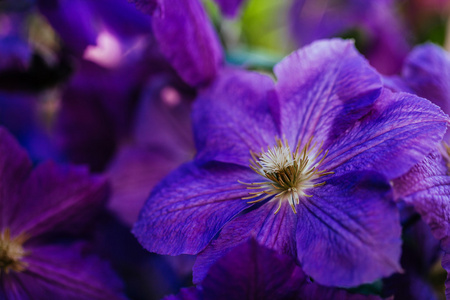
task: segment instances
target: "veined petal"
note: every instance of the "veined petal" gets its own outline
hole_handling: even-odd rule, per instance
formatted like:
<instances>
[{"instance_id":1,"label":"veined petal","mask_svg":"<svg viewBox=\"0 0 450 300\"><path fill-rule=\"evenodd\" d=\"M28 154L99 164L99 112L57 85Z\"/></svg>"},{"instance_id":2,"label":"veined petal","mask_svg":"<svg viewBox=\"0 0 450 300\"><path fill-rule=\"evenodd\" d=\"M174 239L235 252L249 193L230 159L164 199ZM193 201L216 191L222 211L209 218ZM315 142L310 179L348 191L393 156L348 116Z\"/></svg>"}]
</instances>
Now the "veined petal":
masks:
<instances>
[{"instance_id":1,"label":"veined petal","mask_svg":"<svg viewBox=\"0 0 450 300\"><path fill-rule=\"evenodd\" d=\"M266 149L275 143L275 137L279 135L272 117L270 105L268 99L268 92L273 86L273 81L270 77L254 72L235 70L227 70L222 72L213 84L199 96L194 104L193 111L194 132L196 132L197 160L202 161L215 160L234 163L245 166L249 166L250 150L260 152L262 148Z\"/></svg>"},{"instance_id":2,"label":"veined petal","mask_svg":"<svg viewBox=\"0 0 450 300\"><path fill-rule=\"evenodd\" d=\"M293 213L291 208L287 203L283 203L277 214L273 214L278 210L279 204L276 200L264 204L260 207L245 214L239 216L224 227L217 238L197 256L197 259L193 269L193 281L197 283L201 282L206 275L209 269L218 259L226 254L235 246L246 241L248 238L254 238L262 245L268 248L276 250L277 252L287 254L292 257L296 256L295 234L297 218L297 215Z\"/></svg>"},{"instance_id":3,"label":"veined petal","mask_svg":"<svg viewBox=\"0 0 450 300\"><path fill-rule=\"evenodd\" d=\"M251 205L241 198L249 195L245 185L237 181L252 182L256 175L251 169L235 165L212 162L198 167L195 163L186 163L163 180L153 191L142 210L138 222L134 225L133 232L139 241L147 250L161 254L177 255L182 254L196 254L202 250L220 230L223 226L244 209Z\"/></svg>"},{"instance_id":4,"label":"veined petal","mask_svg":"<svg viewBox=\"0 0 450 300\"><path fill-rule=\"evenodd\" d=\"M299 218L297 224L297 241L298 259L304 271L318 282L325 285L342 286L349 287L367 283L401 270L399 262L401 251L401 229L397 207L393 201L389 183L379 174L372 172L351 172L341 176L334 176L327 180L325 185L311 190L312 197L306 199L297 206Z\"/></svg>"},{"instance_id":5,"label":"veined petal","mask_svg":"<svg viewBox=\"0 0 450 300\"><path fill-rule=\"evenodd\" d=\"M435 237L440 240L450 236L450 203L449 199L450 191L450 176L447 175L447 167L442 157L438 151L433 151L421 162L413 167L408 173L401 177L394 180L394 188L396 199L402 200L411 205L419 212L423 219L430 227ZM450 247L447 251L450 251Z\"/></svg>"},{"instance_id":6,"label":"veined petal","mask_svg":"<svg viewBox=\"0 0 450 300\"><path fill-rule=\"evenodd\" d=\"M200 1L198 0L164 0L163 5L163 13L159 16L154 16L152 19L154 34L158 41L162 52L184 81L193 86L205 85L215 77L219 67L222 63L222 51L220 43L214 31L211 23Z\"/></svg>"},{"instance_id":7,"label":"veined petal","mask_svg":"<svg viewBox=\"0 0 450 300\"><path fill-rule=\"evenodd\" d=\"M393 93L383 88L383 93L376 102L371 112L359 121L329 148L329 153L323 162L323 168L338 174L354 170L370 169L381 173L391 180L404 174L412 167L419 162L438 145L444 135L449 119L439 108L425 99L405 93Z\"/></svg>"},{"instance_id":8,"label":"veined petal","mask_svg":"<svg viewBox=\"0 0 450 300\"><path fill-rule=\"evenodd\" d=\"M421 97L428 99L437 105L446 113L450 113L450 54L446 51L438 46L430 43L416 46L406 59L402 71L402 75L385 78L384 80L387 87L395 91L403 91L413 93ZM450 136L450 132L447 132L446 136L447 140Z\"/></svg>"},{"instance_id":9,"label":"veined petal","mask_svg":"<svg viewBox=\"0 0 450 300\"><path fill-rule=\"evenodd\" d=\"M81 229L92 221L94 216L103 208L107 199L107 188L105 179L101 177L90 176L86 168L78 167L66 167L58 166L51 162L40 164L32 173L22 187L20 204L20 208L16 212L15 217L11 219L10 224L11 230L18 233L23 232L30 236L35 236L47 233L50 231L55 232L64 231L75 232Z\"/></svg>"},{"instance_id":10,"label":"veined petal","mask_svg":"<svg viewBox=\"0 0 450 300\"><path fill-rule=\"evenodd\" d=\"M55 245L34 247L30 249L30 255L25 258L28 265L26 271L15 274L21 282L21 287L29 294L34 295L29 299L48 299L49 294L55 299L79 299L88 300L92 299L103 300L111 299L118 300L122 300L126 299L122 293L122 284L109 265L97 257L83 253L83 244L77 244L70 246L57 246Z\"/></svg>"},{"instance_id":11,"label":"veined petal","mask_svg":"<svg viewBox=\"0 0 450 300\"><path fill-rule=\"evenodd\" d=\"M380 94L381 86L381 78L376 72L356 50L352 42L338 39L328 41L318 41L293 53L285 58L275 66L274 71L278 79L276 89L280 104L280 115L278 119L282 133L286 135L290 144L295 145L298 140L307 140L313 135L323 140L325 149L337 137L368 111L372 104Z\"/></svg>"}]
</instances>

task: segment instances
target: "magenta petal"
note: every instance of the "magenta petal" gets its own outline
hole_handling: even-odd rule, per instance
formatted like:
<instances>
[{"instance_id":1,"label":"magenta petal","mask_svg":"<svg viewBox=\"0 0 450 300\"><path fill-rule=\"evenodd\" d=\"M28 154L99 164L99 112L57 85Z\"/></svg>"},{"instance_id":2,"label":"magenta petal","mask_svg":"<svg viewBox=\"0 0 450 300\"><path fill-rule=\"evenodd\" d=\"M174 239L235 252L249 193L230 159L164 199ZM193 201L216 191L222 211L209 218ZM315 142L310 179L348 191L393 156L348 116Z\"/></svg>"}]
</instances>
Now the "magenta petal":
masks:
<instances>
[{"instance_id":1,"label":"magenta petal","mask_svg":"<svg viewBox=\"0 0 450 300\"><path fill-rule=\"evenodd\" d=\"M339 177L335 176L326 181L325 185L310 190L313 197L305 199L298 205L297 240L298 257L304 271L319 283L326 285L350 287L373 281L401 270L399 262L401 251L401 229L397 207L393 201L390 186L382 176L372 172L351 172Z\"/></svg>"},{"instance_id":2,"label":"magenta petal","mask_svg":"<svg viewBox=\"0 0 450 300\"><path fill-rule=\"evenodd\" d=\"M158 41L162 52L178 73L185 82L193 86L197 86L206 84L214 78L222 62L222 51L221 46L210 21L200 1L198 0L172 0L163 2L163 13L159 16L153 16L152 21L155 36Z\"/></svg>"},{"instance_id":3,"label":"magenta petal","mask_svg":"<svg viewBox=\"0 0 450 300\"><path fill-rule=\"evenodd\" d=\"M45 246L35 247L30 249L30 255L25 259L28 264L26 271L17 274L21 281L24 288L33 295L32 299L81 299L85 300L96 299L118 299L125 299L122 293L122 284L107 263L92 255L88 255L83 252L82 244L70 246Z\"/></svg>"},{"instance_id":4,"label":"magenta petal","mask_svg":"<svg viewBox=\"0 0 450 300\"><path fill-rule=\"evenodd\" d=\"M295 145L298 140L308 139L313 135L324 140L324 146L327 147L329 143L326 139L331 139L331 141L343 132L358 119L367 112L380 93L381 85L381 78L376 72L357 51L351 41L335 39L330 41L318 41L293 53L285 58L275 66L274 71L278 79L276 87L280 103L280 118L282 133L286 135L290 143Z\"/></svg>"},{"instance_id":5,"label":"magenta petal","mask_svg":"<svg viewBox=\"0 0 450 300\"><path fill-rule=\"evenodd\" d=\"M249 238L253 237L261 244L280 253L284 253L296 258L295 233L297 218L289 205L284 204L276 215L274 213L278 208L278 201L271 201L258 208L238 217L225 226L220 233L219 237L215 240L199 254L193 269L193 281L198 284L206 275L209 269L217 260L228 252L235 246L245 241Z\"/></svg>"},{"instance_id":6,"label":"magenta petal","mask_svg":"<svg viewBox=\"0 0 450 300\"><path fill-rule=\"evenodd\" d=\"M389 179L393 179L404 174L412 167L419 162L438 145L444 135L449 119L439 108L427 100L416 96L404 93L393 93L383 88L383 93L376 102L371 112L357 123L329 148L329 153L322 164L323 168L334 171L337 175L352 170L359 170L370 169L381 173Z\"/></svg>"},{"instance_id":7,"label":"magenta petal","mask_svg":"<svg viewBox=\"0 0 450 300\"><path fill-rule=\"evenodd\" d=\"M31 162L26 152L19 145L9 132L2 127L0 127L0 209L0 231L13 220L16 212L22 205L20 203L20 194L22 190L22 186L31 171L32 167Z\"/></svg>"},{"instance_id":8,"label":"magenta petal","mask_svg":"<svg viewBox=\"0 0 450 300\"><path fill-rule=\"evenodd\" d=\"M258 152L275 143L275 137L279 135L272 117L269 105L267 92L273 87L273 81L270 77L254 72L235 70L226 70L221 73L212 86L200 94L193 107L194 132L196 133L196 143L198 151L197 158L200 161L218 160L218 161L235 163L245 166L249 166L250 150Z\"/></svg>"},{"instance_id":9,"label":"magenta petal","mask_svg":"<svg viewBox=\"0 0 450 300\"><path fill-rule=\"evenodd\" d=\"M40 165L33 171L27 181L22 187L20 206L10 223L11 229L18 233L23 232L30 236L34 236L52 231L58 232L63 230L73 232L81 229L88 224L104 205L106 201L107 192L107 188L105 179L101 177L90 176L86 168L78 167L64 167L58 166L51 162L47 162Z\"/></svg>"},{"instance_id":10,"label":"magenta petal","mask_svg":"<svg viewBox=\"0 0 450 300\"><path fill-rule=\"evenodd\" d=\"M249 195L246 186L237 181L252 182L256 174L250 169L235 165L212 162L202 166L198 166L194 163L186 163L163 180L154 190L142 210L138 222L134 225L133 232L139 241L147 250L161 254L177 255L182 254L197 254L205 247L224 225L250 205L241 198Z\"/></svg>"},{"instance_id":11,"label":"magenta petal","mask_svg":"<svg viewBox=\"0 0 450 300\"><path fill-rule=\"evenodd\" d=\"M235 17L240 7L244 1L245 0L215 0L215 1L219 6L223 14L228 17Z\"/></svg>"}]
</instances>

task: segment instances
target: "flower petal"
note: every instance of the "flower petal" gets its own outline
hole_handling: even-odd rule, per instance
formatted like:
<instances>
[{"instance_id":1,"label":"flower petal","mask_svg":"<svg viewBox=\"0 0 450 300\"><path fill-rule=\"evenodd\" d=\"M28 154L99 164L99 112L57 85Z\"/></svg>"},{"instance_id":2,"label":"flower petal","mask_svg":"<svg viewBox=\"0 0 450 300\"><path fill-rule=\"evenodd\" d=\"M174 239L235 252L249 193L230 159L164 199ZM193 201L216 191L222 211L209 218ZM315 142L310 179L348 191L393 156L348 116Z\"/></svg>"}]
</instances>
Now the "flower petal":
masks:
<instances>
[{"instance_id":1,"label":"flower petal","mask_svg":"<svg viewBox=\"0 0 450 300\"><path fill-rule=\"evenodd\" d=\"M194 163L186 163L163 180L153 191L141 212L138 222L134 225L133 232L143 246L149 251L164 254L176 255L181 254L196 254L204 248L226 223L250 205L242 197L248 196L248 189L237 180L252 182L256 175L251 169L229 164L212 162L199 167Z\"/></svg>"},{"instance_id":2,"label":"flower petal","mask_svg":"<svg viewBox=\"0 0 450 300\"><path fill-rule=\"evenodd\" d=\"M420 161L437 146L442 139L449 119L439 108L427 100L405 93L393 93L383 88L383 93L377 101L371 112L357 123L329 148L329 153L322 164L323 168L333 171L338 174L354 170L370 169L381 173L391 180L404 174L413 166Z\"/></svg>"},{"instance_id":3,"label":"flower petal","mask_svg":"<svg viewBox=\"0 0 450 300\"><path fill-rule=\"evenodd\" d=\"M400 199L413 206L416 210L430 227L435 237L440 240L450 236L450 205L448 195L450 195L450 176L447 175L447 165L438 151L434 151L427 156L422 162L414 166L408 173L394 181L394 188L396 199Z\"/></svg>"},{"instance_id":4,"label":"flower petal","mask_svg":"<svg viewBox=\"0 0 450 300\"><path fill-rule=\"evenodd\" d=\"M279 120L282 130L290 143L295 145L298 140L308 139L313 135L322 139L325 147L334 139L343 132L358 119L367 112L380 93L381 83L380 77L376 72L356 50L352 42L335 39L330 41L318 41L293 53L285 58L275 66L274 71L278 79L276 88L280 103L280 115Z\"/></svg>"},{"instance_id":5,"label":"flower petal","mask_svg":"<svg viewBox=\"0 0 450 300\"><path fill-rule=\"evenodd\" d=\"M32 169L32 164L26 152L20 147L18 143L7 130L0 126L0 211L0 231L10 224L14 218L15 213L23 204L20 203L20 193L23 185Z\"/></svg>"},{"instance_id":6,"label":"flower petal","mask_svg":"<svg viewBox=\"0 0 450 300\"><path fill-rule=\"evenodd\" d=\"M211 87L200 95L194 104L193 111L194 132L196 132L197 160L202 161L215 160L234 163L249 166L250 150L258 152L275 143L275 137L279 135L274 123L269 105L267 92L274 86L271 77L254 72L234 70L223 71Z\"/></svg>"},{"instance_id":7,"label":"flower petal","mask_svg":"<svg viewBox=\"0 0 450 300\"><path fill-rule=\"evenodd\" d=\"M413 93L421 97L428 99L437 105L446 113L450 113L450 54L446 51L438 46L430 43L416 46L407 58L404 64L401 77L396 76L385 78L385 84L391 89L395 91L403 91ZM450 132L446 132L446 139L450 138Z\"/></svg>"},{"instance_id":8,"label":"flower petal","mask_svg":"<svg viewBox=\"0 0 450 300\"><path fill-rule=\"evenodd\" d=\"M205 299L303 299L307 300L324 299L339 299L343 300L348 299L379 299L379 297L373 296L367 296L352 294L340 289L321 286L316 283L311 282L292 257L278 253L260 245L253 239L250 240L235 247L215 264L211 268L208 275L202 283L202 289Z\"/></svg>"},{"instance_id":9,"label":"flower petal","mask_svg":"<svg viewBox=\"0 0 450 300\"><path fill-rule=\"evenodd\" d=\"M122 293L122 284L107 263L94 256L84 253L83 244L78 244L71 246L44 246L34 247L30 249L30 255L25 259L28 264L27 270L17 275L21 280L23 288L33 295L32 299L48 299L49 294L54 299L105 299L125 299Z\"/></svg>"},{"instance_id":10,"label":"flower petal","mask_svg":"<svg viewBox=\"0 0 450 300\"><path fill-rule=\"evenodd\" d=\"M284 253L296 258L295 232L297 217L293 212L290 206L284 203L277 214L273 214L277 211L279 205L277 201L269 201L258 208L239 216L224 227L217 238L197 256L197 259L193 269L193 281L198 284L206 275L209 269L218 259L226 254L234 247L252 237L256 239L261 244L280 253Z\"/></svg>"},{"instance_id":11,"label":"flower petal","mask_svg":"<svg viewBox=\"0 0 450 300\"><path fill-rule=\"evenodd\" d=\"M29 236L35 236L47 233L50 231L55 232L63 231L76 232L84 228L93 220L95 215L103 208L107 198L107 188L105 179L101 177L90 176L86 168L78 167L66 167L58 166L51 162L47 162L40 165L33 171L22 187L20 203L20 209L17 210L10 222L11 229L18 233L25 232Z\"/></svg>"},{"instance_id":12,"label":"flower petal","mask_svg":"<svg viewBox=\"0 0 450 300\"><path fill-rule=\"evenodd\" d=\"M181 78L187 83L193 86L203 85L209 82L215 77L219 67L222 63L222 51L220 43L214 31L211 23L200 1L198 0L172 0L163 2L163 12L160 16L156 15L152 18L152 22L155 36L158 41L162 52L177 71Z\"/></svg>"},{"instance_id":13,"label":"flower petal","mask_svg":"<svg viewBox=\"0 0 450 300\"><path fill-rule=\"evenodd\" d=\"M367 283L401 270L399 263L401 251L401 230L398 209L393 201L389 183L379 174L372 172L351 172L344 175L330 178L324 186L310 190L313 197L305 199L298 205L297 240L298 257L304 271L318 282L325 285L342 286L349 287Z\"/></svg>"}]
</instances>

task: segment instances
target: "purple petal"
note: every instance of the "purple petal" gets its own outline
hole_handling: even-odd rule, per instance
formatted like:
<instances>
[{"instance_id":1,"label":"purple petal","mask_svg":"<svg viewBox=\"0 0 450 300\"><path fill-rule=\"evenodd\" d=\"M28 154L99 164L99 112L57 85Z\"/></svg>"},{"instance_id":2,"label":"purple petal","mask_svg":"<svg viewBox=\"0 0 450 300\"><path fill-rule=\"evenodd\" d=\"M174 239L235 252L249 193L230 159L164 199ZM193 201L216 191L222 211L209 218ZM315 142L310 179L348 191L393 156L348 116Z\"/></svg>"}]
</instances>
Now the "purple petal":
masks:
<instances>
[{"instance_id":1,"label":"purple petal","mask_svg":"<svg viewBox=\"0 0 450 300\"><path fill-rule=\"evenodd\" d=\"M435 151L427 156L423 161L413 167L408 173L394 181L394 190L396 195L396 199L400 199L413 206L430 227L435 237L439 240L441 240L449 236L450 232L450 207L448 201L448 196L450 193L450 176L447 175L447 166L439 152Z\"/></svg>"},{"instance_id":2,"label":"purple petal","mask_svg":"<svg viewBox=\"0 0 450 300\"><path fill-rule=\"evenodd\" d=\"M401 230L398 211L395 203L391 200L392 195L389 184L378 173L368 172L352 172L338 177L334 176L326 181L326 185L310 190L313 197L305 199L298 207L297 238L298 257L304 271L320 284L349 287L370 282L401 270L399 263L401 251Z\"/></svg>"},{"instance_id":3,"label":"purple petal","mask_svg":"<svg viewBox=\"0 0 450 300\"><path fill-rule=\"evenodd\" d=\"M171 0L164 4L164 13L160 16L156 16L152 18L152 22L155 36L158 41L162 52L184 81L193 86L197 86L206 84L214 78L222 62L222 51L220 43L215 33L211 23L202 5L199 0Z\"/></svg>"},{"instance_id":4,"label":"purple petal","mask_svg":"<svg viewBox=\"0 0 450 300\"><path fill-rule=\"evenodd\" d=\"M308 139L313 135L323 140L325 147L368 111L371 105L380 94L381 80L378 74L369 66L367 62L356 50L352 42L336 39L329 41L319 41L301 49L288 56L275 66L274 71L278 79L276 87L280 103L280 119L282 133L286 135L290 143L295 145L298 140Z\"/></svg>"},{"instance_id":5,"label":"purple petal","mask_svg":"<svg viewBox=\"0 0 450 300\"><path fill-rule=\"evenodd\" d=\"M86 254L81 244L71 246L46 246L34 247L30 249L30 253L25 259L28 264L27 268L24 272L15 274L20 279L22 288L32 295L31 299L47 299L51 295L52 299L105 299L125 299L122 293L122 284L107 263L92 255Z\"/></svg>"},{"instance_id":6,"label":"purple petal","mask_svg":"<svg viewBox=\"0 0 450 300\"><path fill-rule=\"evenodd\" d=\"M161 254L177 255L182 254L196 254L206 246L222 227L240 212L249 206L246 200L241 199L249 194L245 186L237 181L252 182L256 175L250 168L213 162L202 166L198 166L193 163L187 163L172 173L155 188L141 212L138 222L134 225L133 232L140 242L147 250Z\"/></svg>"},{"instance_id":7,"label":"purple petal","mask_svg":"<svg viewBox=\"0 0 450 300\"><path fill-rule=\"evenodd\" d=\"M275 136L280 136L272 118L267 96L267 92L273 87L273 80L269 77L258 73L234 70L223 71L211 87L199 96L194 104L193 111L194 132L196 133L196 144L198 151L197 160L202 161L215 160L240 164L244 166L249 166L250 151L259 152L265 147L275 144Z\"/></svg>"},{"instance_id":8,"label":"purple petal","mask_svg":"<svg viewBox=\"0 0 450 300\"><path fill-rule=\"evenodd\" d=\"M393 93L383 88L383 93L376 102L371 112L357 123L329 148L329 154L325 159L322 165L324 169L331 170L337 174L354 170L370 169L381 173L389 179L395 178L404 174L413 166L420 161L437 146L442 139L449 119L439 108L426 100L406 93Z\"/></svg>"},{"instance_id":9,"label":"purple petal","mask_svg":"<svg viewBox=\"0 0 450 300\"><path fill-rule=\"evenodd\" d=\"M403 91L412 93L425 98L431 101L440 107L445 113L450 113L450 54L439 46L431 44L426 44L415 47L406 60L404 64L401 77L391 77L385 79L387 86L395 91ZM446 137L449 137L449 133L447 133Z\"/></svg>"},{"instance_id":10,"label":"purple petal","mask_svg":"<svg viewBox=\"0 0 450 300\"><path fill-rule=\"evenodd\" d=\"M236 16L238 11L244 0L215 0L215 1L219 6L221 10L224 15L231 18Z\"/></svg>"},{"instance_id":11,"label":"purple petal","mask_svg":"<svg viewBox=\"0 0 450 300\"><path fill-rule=\"evenodd\" d=\"M223 257L213 266L202 284L204 299L303 299L307 300L324 299L379 299L377 296L369 297L351 294L346 291L334 288L330 288L321 286L316 283L312 283L301 269L291 257L277 253L259 245L255 240L251 240L236 247Z\"/></svg>"},{"instance_id":12,"label":"purple petal","mask_svg":"<svg viewBox=\"0 0 450 300\"><path fill-rule=\"evenodd\" d=\"M99 211L103 208L106 201L107 191L106 181L101 177L90 176L85 168L77 167L60 167L51 162L40 164L32 173L23 185L21 195L20 206L9 219L9 224L15 232L25 232L30 236L35 236L46 233L64 231L74 232L78 231L88 224Z\"/></svg>"},{"instance_id":13,"label":"purple petal","mask_svg":"<svg viewBox=\"0 0 450 300\"><path fill-rule=\"evenodd\" d=\"M261 244L280 253L285 253L292 257L296 258L295 231L297 220L297 215L293 213L291 207L285 203L277 214L274 214L278 208L278 201L271 201L258 208L240 216L239 216L224 227L217 238L197 256L197 259L193 269L193 281L198 284L206 275L209 269L218 259L226 254L234 247L252 237L256 239Z\"/></svg>"},{"instance_id":14,"label":"purple petal","mask_svg":"<svg viewBox=\"0 0 450 300\"><path fill-rule=\"evenodd\" d=\"M32 166L27 154L19 145L15 139L4 128L0 127L0 211L0 231L2 231L5 227L10 225L16 211L24 204L20 202L20 194L23 189L23 185L32 169Z\"/></svg>"}]
</instances>

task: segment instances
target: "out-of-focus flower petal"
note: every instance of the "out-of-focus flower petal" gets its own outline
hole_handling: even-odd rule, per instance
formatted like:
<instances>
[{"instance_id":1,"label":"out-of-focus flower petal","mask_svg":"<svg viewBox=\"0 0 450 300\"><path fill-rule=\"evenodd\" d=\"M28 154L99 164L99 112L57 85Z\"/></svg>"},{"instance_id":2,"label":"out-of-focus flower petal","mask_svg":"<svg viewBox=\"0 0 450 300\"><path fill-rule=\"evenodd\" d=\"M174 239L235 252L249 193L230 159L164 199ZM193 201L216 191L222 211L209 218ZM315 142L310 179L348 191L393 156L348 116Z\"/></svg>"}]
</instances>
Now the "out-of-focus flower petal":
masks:
<instances>
[{"instance_id":1,"label":"out-of-focus flower petal","mask_svg":"<svg viewBox=\"0 0 450 300\"><path fill-rule=\"evenodd\" d=\"M55 299L81 299L85 300L96 299L106 299L122 300L126 299L122 293L122 284L108 264L97 257L84 252L82 243L70 246L37 246L29 248L30 254L25 258L28 265L27 270L21 273L17 273L16 276L21 283L19 288L23 289L30 299L44 299L44 295L51 296Z\"/></svg>"},{"instance_id":2,"label":"out-of-focus flower petal","mask_svg":"<svg viewBox=\"0 0 450 300\"><path fill-rule=\"evenodd\" d=\"M12 231L20 233L25 232L30 236L36 237L38 235L50 232L55 232L64 231L75 232L82 229L82 225L86 226L106 203L107 189L105 178L90 176L86 168L78 167L62 167L50 162L42 164L35 168L24 183L20 194L21 198L16 209L15 213L6 219Z\"/></svg>"},{"instance_id":3,"label":"out-of-focus flower petal","mask_svg":"<svg viewBox=\"0 0 450 300\"><path fill-rule=\"evenodd\" d=\"M203 85L211 81L215 77L222 62L222 51L220 43L215 33L211 23L200 1L198 0L171 0L163 3L164 7L164 13L159 16L154 16L152 19L154 34L159 43L162 52L184 81L193 86L198 86Z\"/></svg>"}]
</instances>

